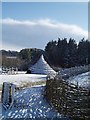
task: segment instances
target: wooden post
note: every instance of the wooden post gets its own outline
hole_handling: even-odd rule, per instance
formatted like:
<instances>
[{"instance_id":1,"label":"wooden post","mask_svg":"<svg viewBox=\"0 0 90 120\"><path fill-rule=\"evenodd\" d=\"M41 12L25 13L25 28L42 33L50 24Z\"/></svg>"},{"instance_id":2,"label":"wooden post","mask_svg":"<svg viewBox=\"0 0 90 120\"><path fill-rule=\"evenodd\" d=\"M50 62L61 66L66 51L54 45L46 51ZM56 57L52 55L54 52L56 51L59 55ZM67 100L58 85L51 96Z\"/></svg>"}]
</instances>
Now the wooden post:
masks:
<instances>
[{"instance_id":1,"label":"wooden post","mask_svg":"<svg viewBox=\"0 0 90 120\"><path fill-rule=\"evenodd\" d=\"M9 83L5 82L4 81L2 88L2 97L1 98L2 102L1 100L2 104L7 104L8 102L9 91L8 93L9 89Z\"/></svg>"},{"instance_id":2,"label":"wooden post","mask_svg":"<svg viewBox=\"0 0 90 120\"><path fill-rule=\"evenodd\" d=\"M12 106L12 105L14 101L14 97L15 87L17 87L13 84L8 82L4 82L2 88L2 95L1 99L2 105L7 106L8 104L9 107Z\"/></svg>"}]
</instances>

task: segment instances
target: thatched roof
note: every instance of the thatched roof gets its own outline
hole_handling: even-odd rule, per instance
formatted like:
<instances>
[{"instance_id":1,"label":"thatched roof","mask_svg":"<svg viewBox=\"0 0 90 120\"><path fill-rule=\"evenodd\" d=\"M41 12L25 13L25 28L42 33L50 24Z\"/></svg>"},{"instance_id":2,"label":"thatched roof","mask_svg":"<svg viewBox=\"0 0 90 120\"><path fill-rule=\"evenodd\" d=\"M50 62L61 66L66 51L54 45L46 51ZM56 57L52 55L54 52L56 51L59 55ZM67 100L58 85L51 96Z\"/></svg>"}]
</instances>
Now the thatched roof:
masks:
<instances>
[{"instance_id":1,"label":"thatched roof","mask_svg":"<svg viewBox=\"0 0 90 120\"><path fill-rule=\"evenodd\" d=\"M56 73L48 64L45 60L43 55L41 55L40 59L33 65L28 69L32 72L30 73L39 74L47 74L45 75L50 74L55 74Z\"/></svg>"}]
</instances>

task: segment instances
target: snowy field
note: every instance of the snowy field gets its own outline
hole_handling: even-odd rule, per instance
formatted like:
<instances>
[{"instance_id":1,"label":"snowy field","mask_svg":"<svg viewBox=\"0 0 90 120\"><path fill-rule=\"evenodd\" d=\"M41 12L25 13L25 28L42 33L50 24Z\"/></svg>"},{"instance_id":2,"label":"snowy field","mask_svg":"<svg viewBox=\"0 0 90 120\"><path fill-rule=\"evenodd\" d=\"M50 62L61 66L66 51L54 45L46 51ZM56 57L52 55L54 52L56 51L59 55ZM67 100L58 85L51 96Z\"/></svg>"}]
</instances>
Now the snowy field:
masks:
<instances>
[{"instance_id":1,"label":"snowy field","mask_svg":"<svg viewBox=\"0 0 90 120\"><path fill-rule=\"evenodd\" d=\"M14 75L10 75L6 74L0 75L0 85L2 85L4 81L5 82L11 82L17 85L18 86L23 83L26 82L33 82L42 81L46 81L46 75L32 74L26 74L23 72L24 73L19 73Z\"/></svg>"}]
</instances>

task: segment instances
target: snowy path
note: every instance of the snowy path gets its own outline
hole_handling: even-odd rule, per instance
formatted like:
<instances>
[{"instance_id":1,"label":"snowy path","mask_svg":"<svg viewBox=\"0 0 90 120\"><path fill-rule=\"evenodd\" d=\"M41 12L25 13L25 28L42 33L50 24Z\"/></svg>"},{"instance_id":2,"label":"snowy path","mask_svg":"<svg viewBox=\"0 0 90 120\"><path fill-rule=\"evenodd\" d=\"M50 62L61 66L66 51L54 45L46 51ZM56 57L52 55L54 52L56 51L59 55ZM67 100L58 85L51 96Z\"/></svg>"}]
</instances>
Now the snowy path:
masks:
<instances>
[{"instance_id":1,"label":"snowy path","mask_svg":"<svg viewBox=\"0 0 90 120\"><path fill-rule=\"evenodd\" d=\"M44 89L46 87L42 86L35 86L37 87L28 88L19 92L18 91L15 95L16 104L14 104L18 106L15 107L15 106L5 112L4 111L4 116L8 118L61 118L61 115L56 111L55 110L55 109L51 107L45 99L43 95ZM67 120L63 118L62 118L61 120Z\"/></svg>"}]
</instances>

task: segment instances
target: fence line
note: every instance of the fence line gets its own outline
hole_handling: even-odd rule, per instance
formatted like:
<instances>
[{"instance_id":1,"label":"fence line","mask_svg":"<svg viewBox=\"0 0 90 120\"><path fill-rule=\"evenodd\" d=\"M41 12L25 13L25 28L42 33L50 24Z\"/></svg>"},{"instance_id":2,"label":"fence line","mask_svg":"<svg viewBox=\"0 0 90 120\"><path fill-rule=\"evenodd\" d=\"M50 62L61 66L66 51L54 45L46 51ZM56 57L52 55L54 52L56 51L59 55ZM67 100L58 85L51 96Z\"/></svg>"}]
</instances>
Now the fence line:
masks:
<instances>
[{"instance_id":1,"label":"fence line","mask_svg":"<svg viewBox=\"0 0 90 120\"><path fill-rule=\"evenodd\" d=\"M90 120L90 90L83 87L79 87L77 82L77 85L76 85L72 83L69 83L64 80L63 79L59 80L55 78L53 79L47 80L46 87L46 95L45 93L46 98L49 102L51 104L56 108L59 112L60 113L65 116L67 116L74 120Z\"/></svg>"}]
</instances>

